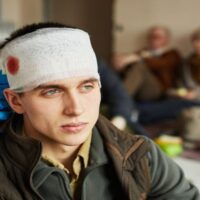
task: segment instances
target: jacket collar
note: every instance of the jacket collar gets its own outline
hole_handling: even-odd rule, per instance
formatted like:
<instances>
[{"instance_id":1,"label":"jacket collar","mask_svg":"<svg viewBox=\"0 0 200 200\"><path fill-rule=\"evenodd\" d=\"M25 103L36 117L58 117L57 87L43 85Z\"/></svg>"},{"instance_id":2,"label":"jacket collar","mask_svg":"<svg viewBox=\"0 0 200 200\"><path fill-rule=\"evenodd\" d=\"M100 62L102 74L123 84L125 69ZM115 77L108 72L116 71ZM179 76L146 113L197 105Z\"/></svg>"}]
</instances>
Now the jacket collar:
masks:
<instances>
[{"instance_id":1,"label":"jacket collar","mask_svg":"<svg viewBox=\"0 0 200 200\"><path fill-rule=\"evenodd\" d=\"M132 172L135 166L140 160L148 151L149 149L149 145L146 138L144 137L126 133L121 131L111 124L105 117L101 116L100 116L96 126L97 126L97 128L101 134L104 140L104 142L107 148L108 153L113 161L117 163L119 165L121 165L121 169L125 169ZM141 147L143 148L138 148ZM134 152L134 157L133 155Z\"/></svg>"},{"instance_id":2,"label":"jacket collar","mask_svg":"<svg viewBox=\"0 0 200 200\"><path fill-rule=\"evenodd\" d=\"M103 139L98 130L96 127L94 127L92 135L92 139L90 151L89 160L89 166L92 167L102 165L106 163L108 163L108 159L107 154L105 148Z\"/></svg>"}]
</instances>

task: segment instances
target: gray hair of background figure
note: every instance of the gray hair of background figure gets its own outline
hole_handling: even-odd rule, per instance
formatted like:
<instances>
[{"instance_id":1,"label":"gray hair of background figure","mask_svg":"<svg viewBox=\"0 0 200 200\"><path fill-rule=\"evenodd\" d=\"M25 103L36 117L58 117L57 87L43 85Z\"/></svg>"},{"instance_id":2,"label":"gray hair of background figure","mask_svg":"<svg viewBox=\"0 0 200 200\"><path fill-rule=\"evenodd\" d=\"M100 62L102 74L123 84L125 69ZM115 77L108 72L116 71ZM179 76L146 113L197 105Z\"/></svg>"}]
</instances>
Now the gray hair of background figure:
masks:
<instances>
[{"instance_id":1,"label":"gray hair of background figure","mask_svg":"<svg viewBox=\"0 0 200 200\"><path fill-rule=\"evenodd\" d=\"M158 29L163 30L164 34L165 32L166 37L170 38L171 36L171 30L170 32L169 28L166 27L161 25L157 25L150 27L148 30L147 34L148 38L150 38L153 32Z\"/></svg>"},{"instance_id":2,"label":"gray hair of background figure","mask_svg":"<svg viewBox=\"0 0 200 200\"><path fill-rule=\"evenodd\" d=\"M197 29L192 33L191 38L192 43L193 42L199 40L200 40L200 28Z\"/></svg>"}]
</instances>

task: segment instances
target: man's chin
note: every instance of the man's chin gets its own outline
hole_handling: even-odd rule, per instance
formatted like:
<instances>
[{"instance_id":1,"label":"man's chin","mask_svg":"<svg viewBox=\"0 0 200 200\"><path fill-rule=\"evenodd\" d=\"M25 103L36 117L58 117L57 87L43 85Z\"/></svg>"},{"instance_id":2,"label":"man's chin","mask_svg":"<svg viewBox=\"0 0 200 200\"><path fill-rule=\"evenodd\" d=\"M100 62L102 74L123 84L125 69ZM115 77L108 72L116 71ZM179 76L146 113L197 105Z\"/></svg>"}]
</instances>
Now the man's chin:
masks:
<instances>
[{"instance_id":1,"label":"man's chin","mask_svg":"<svg viewBox=\"0 0 200 200\"><path fill-rule=\"evenodd\" d=\"M70 146L79 146L81 145L86 141L90 134L82 132L77 133L68 135L66 136L68 137L62 138L64 139L60 141L63 145ZM91 133L91 131L88 132Z\"/></svg>"}]
</instances>

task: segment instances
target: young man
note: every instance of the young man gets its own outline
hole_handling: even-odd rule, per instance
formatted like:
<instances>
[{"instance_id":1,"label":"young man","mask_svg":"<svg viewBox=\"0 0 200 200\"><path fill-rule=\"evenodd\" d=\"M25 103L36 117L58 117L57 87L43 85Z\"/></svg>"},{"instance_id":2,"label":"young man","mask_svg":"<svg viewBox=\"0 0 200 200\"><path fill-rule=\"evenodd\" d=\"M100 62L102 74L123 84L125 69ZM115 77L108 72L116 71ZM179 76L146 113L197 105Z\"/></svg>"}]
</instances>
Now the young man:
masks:
<instances>
[{"instance_id":1,"label":"young man","mask_svg":"<svg viewBox=\"0 0 200 200\"><path fill-rule=\"evenodd\" d=\"M7 75L10 87L4 91L7 100L15 113L2 129L0 136L0 200L30 200L34 199L57 200L75 199L84 200L121 200L168 199L195 200L200 199L198 190L185 179L182 170L162 153L150 139L122 133L103 117L99 116L100 92L100 82L95 55L91 46L88 34L81 30L60 25L47 23L28 26L13 34L1 47L1 63L2 69Z\"/></svg>"}]
</instances>

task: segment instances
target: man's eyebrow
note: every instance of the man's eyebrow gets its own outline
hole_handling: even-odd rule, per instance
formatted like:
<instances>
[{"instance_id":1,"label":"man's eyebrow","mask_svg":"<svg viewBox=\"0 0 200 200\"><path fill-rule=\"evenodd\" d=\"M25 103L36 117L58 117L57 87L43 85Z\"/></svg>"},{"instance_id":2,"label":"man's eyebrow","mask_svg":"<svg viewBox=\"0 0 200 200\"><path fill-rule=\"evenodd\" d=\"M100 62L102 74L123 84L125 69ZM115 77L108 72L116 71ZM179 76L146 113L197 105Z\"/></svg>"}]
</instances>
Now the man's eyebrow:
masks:
<instances>
[{"instance_id":1,"label":"man's eyebrow","mask_svg":"<svg viewBox=\"0 0 200 200\"><path fill-rule=\"evenodd\" d=\"M90 83L94 83L99 81L95 78L90 78L82 81L80 81L80 86L81 84Z\"/></svg>"},{"instance_id":2,"label":"man's eyebrow","mask_svg":"<svg viewBox=\"0 0 200 200\"><path fill-rule=\"evenodd\" d=\"M44 84L40 85L36 88L33 90L45 89L56 88L60 89L64 88L64 87L58 84L53 84L47 85Z\"/></svg>"}]
</instances>

